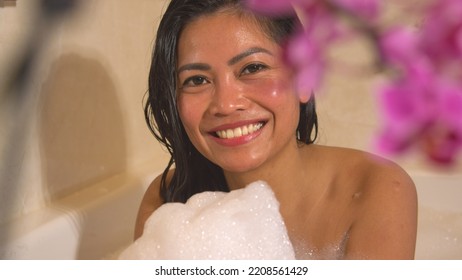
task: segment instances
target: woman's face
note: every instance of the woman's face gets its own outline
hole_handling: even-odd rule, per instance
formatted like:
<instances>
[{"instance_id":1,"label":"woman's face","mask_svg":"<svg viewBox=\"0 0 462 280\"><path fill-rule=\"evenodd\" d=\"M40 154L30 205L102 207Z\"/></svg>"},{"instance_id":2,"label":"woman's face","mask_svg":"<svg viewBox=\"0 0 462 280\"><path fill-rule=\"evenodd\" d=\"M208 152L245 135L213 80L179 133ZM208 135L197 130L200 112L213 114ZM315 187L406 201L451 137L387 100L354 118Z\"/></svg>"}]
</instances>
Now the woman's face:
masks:
<instances>
[{"instance_id":1,"label":"woman's face","mask_svg":"<svg viewBox=\"0 0 462 280\"><path fill-rule=\"evenodd\" d=\"M229 172L243 172L250 171L270 162L279 156L297 147L295 134L299 116L299 97L294 93L288 70L279 59L280 46L267 37L257 24L231 13L223 12L201 17L186 26L180 37L178 48L178 63L177 67L178 79L178 107L180 118L193 145L208 159Z\"/></svg>"}]
</instances>

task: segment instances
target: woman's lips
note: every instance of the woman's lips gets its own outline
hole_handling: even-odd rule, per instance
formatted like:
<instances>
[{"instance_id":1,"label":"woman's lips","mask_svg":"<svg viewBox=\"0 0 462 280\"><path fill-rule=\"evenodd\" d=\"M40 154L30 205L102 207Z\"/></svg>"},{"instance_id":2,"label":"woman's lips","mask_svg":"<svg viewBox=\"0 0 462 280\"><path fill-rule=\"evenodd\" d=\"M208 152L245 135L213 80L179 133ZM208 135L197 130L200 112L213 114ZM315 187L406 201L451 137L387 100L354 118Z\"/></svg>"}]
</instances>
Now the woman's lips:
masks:
<instances>
[{"instance_id":1,"label":"woman's lips","mask_svg":"<svg viewBox=\"0 0 462 280\"><path fill-rule=\"evenodd\" d=\"M235 146L244 144L256 138L260 134L262 129L266 123L265 121L255 121L241 124L237 124L221 126L213 130L210 134L217 143L227 146Z\"/></svg>"},{"instance_id":2,"label":"woman's lips","mask_svg":"<svg viewBox=\"0 0 462 280\"><path fill-rule=\"evenodd\" d=\"M258 122L252 124L244 125L237 127L233 129L230 128L228 129L219 130L215 132L216 136L222 139L230 139L234 138L248 135L253 133L259 130L263 127L264 123L262 122Z\"/></svg>"}]
</instances>

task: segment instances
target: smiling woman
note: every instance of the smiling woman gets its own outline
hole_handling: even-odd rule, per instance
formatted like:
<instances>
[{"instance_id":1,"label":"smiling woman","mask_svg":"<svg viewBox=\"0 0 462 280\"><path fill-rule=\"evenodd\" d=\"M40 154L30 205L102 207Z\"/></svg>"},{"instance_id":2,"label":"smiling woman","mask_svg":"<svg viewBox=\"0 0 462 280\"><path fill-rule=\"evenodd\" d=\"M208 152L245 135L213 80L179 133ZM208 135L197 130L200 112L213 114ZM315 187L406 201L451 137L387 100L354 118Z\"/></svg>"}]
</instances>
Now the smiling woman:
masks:
<instances>
[{"instance_id":1,"label":"smiling woman","mask_svg":"<svg viewBox=\"0 0 462 280\"><path fill-rule=\"evenodd\" d=\"M276 42L268 38L255 24L247 23L233 12L223 12L216 15L203 16L191 23L183 30L178 48L178 63L180 71L184 67L192 70L178 72L178 108L181 121L189 138L196 149L209 160L221 167L226 172L246 172L257 168L279 154L285 154L284 150L290 147L289 154L298 149L294 132L297 126L299 114L287 114L287 110L291 112L298 112L300 101L292 89L288 72L279 58L280 47ZM231 190L241 186L229 186ZM202 31L207 25L207 33ZM223 38L222 33L230 35ZM191 67L195 65L201 65L201 67ZM199 79L200 83L193 82Z\"/></svg>"},{"instance_id":2,"label":"smiling woman","mask_svg":"<svg viewBox=\"0 0 462 280\"><path fill-rule=\"evenodd\" d=\"M296 92L291 72L281 58L281 46L286 38L299 24L295 18L271 19L251 14L239 0L173 0L165 12L158 31L149 80L149 93L145 110L146 118L156 138L166 146L172 157L163 174L154 180L145 195L139 210L135 236L139 238L148 219L161 205L173 202L185 202L194 195L208 191L231 192L242 189L256 181L263 180L269 185L279 204L279 210L297 258L337 258L402 259L413 258L416 238L416 196L414 184L407 174L395 164L360 151L315 145L317 121L313 96Z\"/></svg>"}]
</instances>

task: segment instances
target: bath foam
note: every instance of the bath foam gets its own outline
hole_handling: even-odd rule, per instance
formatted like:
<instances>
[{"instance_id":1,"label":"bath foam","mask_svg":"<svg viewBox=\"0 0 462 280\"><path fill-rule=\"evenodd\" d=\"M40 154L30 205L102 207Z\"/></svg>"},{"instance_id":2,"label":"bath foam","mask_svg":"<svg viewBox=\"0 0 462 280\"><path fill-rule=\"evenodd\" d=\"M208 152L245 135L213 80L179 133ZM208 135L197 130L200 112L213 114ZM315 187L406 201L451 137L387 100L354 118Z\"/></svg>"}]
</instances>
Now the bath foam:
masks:
<instances>
[{"instance_id":1,"label":"bath foam","mask_svg":"<svg viewBox=\"0 0 462 280\"><path fill-rule=\"evenodd\" d=\"M228 193L220 192L205 192L194 195L185 204L179 203L167 203L158 208L149 218L146 222L143 235L120 254L119 259L211 259L222 260L245 259L295 259L294 251L289 239L285 225L279 212L279 204L269 186L265 182L259 181L253 183L242 189L232 191Z\"/></svg>"}]
</instances>

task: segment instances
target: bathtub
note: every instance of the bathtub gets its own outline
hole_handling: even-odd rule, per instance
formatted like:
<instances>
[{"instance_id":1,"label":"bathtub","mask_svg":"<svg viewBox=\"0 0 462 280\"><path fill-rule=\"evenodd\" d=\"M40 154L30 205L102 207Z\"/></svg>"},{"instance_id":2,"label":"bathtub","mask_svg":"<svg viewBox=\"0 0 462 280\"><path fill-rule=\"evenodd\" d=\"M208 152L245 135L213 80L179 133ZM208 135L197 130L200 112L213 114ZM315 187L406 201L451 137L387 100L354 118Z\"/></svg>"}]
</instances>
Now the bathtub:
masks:
<instances>
[{"instance_id":1,"label":"bathtub","mask_svg":"<svg viewBox=\"0 0 462 280\"><path fill-rule=\"evenodd\" d=\"M54 260L63 259L67 260L78 259L112 259L117 257L118 253L133 241L133 231L138 208L142 197L149 184L158 173L145 171L120 174L79 191L52 203L47 207L4 226L0 230L9 232L7 240L0 240L0 259L37 259Z\"/></svg>"},{"instance_id":2,"label":"bathtub","mask_svg":"<svg viewBox=\"0 0 462 280\"><path fill-rule=\"evenodd\" d=\"M0 241L0 256L7 259L115 259L119 253L132 242L133 231L137 208L144 192L151 181L159 172L140 172L131 174L121 174L59 200L48 207L12 223L1 229L10 231L10 239ZM419 214L416 259L462 259L462 195L462 175L433 175L422 173L411 173L417 187L419 199Z\"/></svg>"},{"instance_id":3,"label":"bathtub","mask_svg":"<svg viewBox=\"0 0 462 280\"><path fill-rule=\"evenodd\" d=\"M416 259L453 259L462 260L462 174L452 175L443 175L423 173L410 173L417 187L419 206L418 230L417 234L416 255Z\"/></svg>"}]
</instances>

